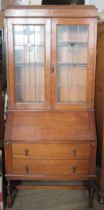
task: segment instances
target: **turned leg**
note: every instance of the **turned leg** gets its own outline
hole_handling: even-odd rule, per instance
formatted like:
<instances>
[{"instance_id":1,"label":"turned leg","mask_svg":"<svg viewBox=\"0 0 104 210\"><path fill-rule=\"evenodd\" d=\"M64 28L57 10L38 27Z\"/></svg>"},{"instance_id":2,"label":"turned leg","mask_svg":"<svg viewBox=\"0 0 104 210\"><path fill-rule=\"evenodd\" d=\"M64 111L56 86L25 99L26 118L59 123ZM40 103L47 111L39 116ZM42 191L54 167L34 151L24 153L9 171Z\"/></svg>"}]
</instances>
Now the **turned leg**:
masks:
<instances>
[{"instance_id":1,"label":"turned leg","mask_svg":"<svg viewBox=\"0 0 104 210\"><path fill-rule=\"evenodd\" d=\"M98 194L98 200L100 204L104 204L104 190L100 190L100 192Z\"/></svg>"},{"instance_id":2,"label":"turned leg","mask_svg":"<svg viewBox=\"0 0 104 210\"><path fill-rule=\"evenodd\" d=\"M16 194L15 182L11 182L10 179L7 183L7 204L8 208L11 208L13 202L15 198Z\"/></svg>"},{"instance_id":3,"label":"turned leg","mask_svg":"<svg viewBox=\"0 0 104 210\"><path fill-rule=\"evenodd\" d=\"M89 200L89 208L93 208L94 199L95 185L94 181L90 181L88 182L88 186Z\"/></svg>"},{"instance_id":4,"label":"turned leg","mask_svg":"<svg viewBox=\"0 0 104 210\"><path fill-rule=\"evenodd\" d=\"M11 206L12 201L11 192L11 182L9 180L7 183L7 204L9 209Z\"/></svg>"},{"instance_id":5,"label":"turned leg","mask_svg":"<svg viewBox=\"0 0 104 210\"><path fill-rule=\"evenodd\" d=\"M104 204L104 196L100 196L99 194L98 199L98 200L100 204Z\"/></svg>"}]
</instances>

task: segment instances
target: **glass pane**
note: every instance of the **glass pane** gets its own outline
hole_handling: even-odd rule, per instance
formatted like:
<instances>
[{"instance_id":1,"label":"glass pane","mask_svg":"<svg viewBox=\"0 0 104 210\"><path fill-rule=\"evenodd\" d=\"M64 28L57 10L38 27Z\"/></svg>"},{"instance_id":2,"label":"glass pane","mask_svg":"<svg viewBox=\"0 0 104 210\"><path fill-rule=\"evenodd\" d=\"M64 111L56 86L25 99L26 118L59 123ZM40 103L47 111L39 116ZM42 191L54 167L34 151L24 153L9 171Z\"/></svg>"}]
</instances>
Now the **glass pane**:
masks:
<instances>
[{"instance_id":1,"label":"glass pane","mask_svg":"<svg viewBox=\"0 0 104 210\"><path fill-rule=\"evenodd\" d=\"M15 61L15 69L16 89L16 101L19 102L28 102L39 103L44 102L45 98L45 77L44 73L45 57L44 58L45 52L45 40L44 33L45 33L44 29L44 25L27 25L29 26L25 25L20 26L15 24L14 29L14 41Z\"/></svg>"},{"instance_id":2,"label":"glass pane","mask_svg":"<svg viewBox=\"0 0 104 210\"><path fill-rule=\"evenodd\" d=\"M88 66L87 68L88 58L88 26L86 25L58 25L57 30L57 102L62 103L85 103L86 101L86 94L87 76L87 72Z\"/></svg>"}]
</instances>

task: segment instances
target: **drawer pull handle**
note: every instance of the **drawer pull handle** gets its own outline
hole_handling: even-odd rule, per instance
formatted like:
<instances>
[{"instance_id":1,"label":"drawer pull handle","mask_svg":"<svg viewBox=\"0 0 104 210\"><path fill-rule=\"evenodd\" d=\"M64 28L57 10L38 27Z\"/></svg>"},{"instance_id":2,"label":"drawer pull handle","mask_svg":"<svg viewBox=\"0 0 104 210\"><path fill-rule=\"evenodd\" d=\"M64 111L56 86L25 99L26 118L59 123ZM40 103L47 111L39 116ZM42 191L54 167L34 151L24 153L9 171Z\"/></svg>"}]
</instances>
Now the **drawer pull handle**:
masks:
<instances>
[{"instance_id":1,"label":"drawer pull handle","mask_svg":"<svg viewBox=\"0 0 104 210\"><path fill-rule=\"evenodd\" d=\"M51 72L54 73L54 64L52 64L51 68Z\"/></svg>"},{"instance_id":2,"label":"drawer pull handle","mask_svg":"<svg viewBox=\"0 0 104 210\"><path fill-rule=\"evenodd\" d=\"M27 149L23 150L25 151L25 156L27 157L29 154L29 150Z\"/></svg>"},{"instance_id":3,"label":"drawer pull handle","mask_svg":"<svg viewBox=\"0 0 104 210\"><path fill-rule=\"evenodd\" d=\"M76 157L77 153L76 149L75 151L74 149L72 152L73 157Z\"/></svg>"},{"instance_id":4,"label":"drawer pull handle","mask_svg":"<svg viewBox=\"0 0 104 210\"><path fill-rule=\"evenodd\" d=\"M73 166L72 169L74 175L76 172L76 166Z\"/></svg>"},{"instance_id":5,"label":"drawer pull handle","mask_svg":"<svg viewBox=\"0 0 104 210\"><path fill-rule=\"evenodd\" d=\"M29 174L29 167L27 166L25 166L25 170L26 174Z\"/></svg>"}]
</instances>

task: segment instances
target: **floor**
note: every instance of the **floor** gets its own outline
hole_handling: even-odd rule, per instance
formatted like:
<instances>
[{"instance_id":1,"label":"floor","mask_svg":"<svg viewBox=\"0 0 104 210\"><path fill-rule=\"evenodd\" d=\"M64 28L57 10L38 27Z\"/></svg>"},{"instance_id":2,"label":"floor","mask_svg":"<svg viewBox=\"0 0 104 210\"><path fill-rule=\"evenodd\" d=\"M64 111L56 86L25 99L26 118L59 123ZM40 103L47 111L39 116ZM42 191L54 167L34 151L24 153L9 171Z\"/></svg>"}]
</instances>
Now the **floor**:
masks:
<instances>
[{"instance_id":1,"label":"floor","mask_svg":"<svg viewBox=\"0 0 104 210\"><path fill-rule=\"evenodd\" d=\"M19 192L18 190L17 196L11 210L88 210L88 194L87 190L46 190L20 190ZM94 206L93 210L104 210L104 205L99 204L97 201L96 194L95 196ZM5 210L8 210L7 206Z\"/></svg>"}]
</instances>

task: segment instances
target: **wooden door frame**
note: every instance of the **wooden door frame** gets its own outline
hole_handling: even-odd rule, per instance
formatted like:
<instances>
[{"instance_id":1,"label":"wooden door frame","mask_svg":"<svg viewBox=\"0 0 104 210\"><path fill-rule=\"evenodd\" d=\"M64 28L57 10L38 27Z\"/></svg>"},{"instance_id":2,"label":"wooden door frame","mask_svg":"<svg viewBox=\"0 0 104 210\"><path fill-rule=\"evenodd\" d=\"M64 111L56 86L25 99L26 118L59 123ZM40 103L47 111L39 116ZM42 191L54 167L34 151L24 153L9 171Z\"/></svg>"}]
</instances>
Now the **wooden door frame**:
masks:
<instances>
[{"instance_id":1,"label":"wooden door frame","mask_svg":"<svg viewBox=\"0 0 104 210\"><path fill-rule=\"evenodd\" d=\"M97 23L95 18L77 18L77 21L76 19L68 18L55 18L53 19L52 20L52 64L54 67L54 72L52 75L52 105L53 109L60 110L76 110L74 109L81 110L92 110L94 105L94 92L95 76L95 72L96 50L96 37ZM87 81L87 85L86 96L87 100L85 104L61 104L60 102L60 104L56 102L56 76L57 70L56 61L57 57L56 50L56 44L57 26L58 24L67 25L65 24L74 25L88 25L89 27L89 37L88 56L88 62Z\"/></svg>"},{"instance_id":2,"label":"wooden door frame","mask_svg":"<svg viewBox=\"0 0 104 210\"><path fill-rule=\"evenodd\" d=\"M11 110L16 110L14 109L20 110L24 109L39 110L46 110L44 109L50 110L51 104L51 76L50 72L51 66L51 19L47 18L8 18L10 19L6 19L5 24L6 31L5 29L6 44L7 54L6 53L7 72L8 92L9 100L8 104L8 108ZM14 57L13 38L13 26L16 25L32 25L32 24L36 25L40 24L41 25L45 25L45 38L46 44L45 65L46 69L45 67L45 96L46 100L45 103L22 103L17 103L16 100L15 81L15 72Z\"/></svg>"}]
</instances>

